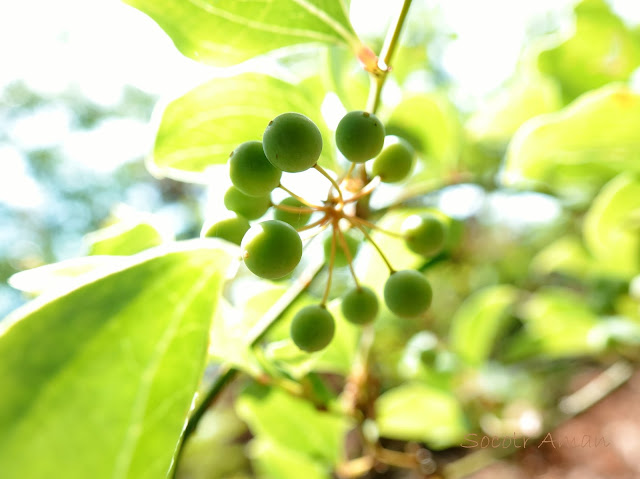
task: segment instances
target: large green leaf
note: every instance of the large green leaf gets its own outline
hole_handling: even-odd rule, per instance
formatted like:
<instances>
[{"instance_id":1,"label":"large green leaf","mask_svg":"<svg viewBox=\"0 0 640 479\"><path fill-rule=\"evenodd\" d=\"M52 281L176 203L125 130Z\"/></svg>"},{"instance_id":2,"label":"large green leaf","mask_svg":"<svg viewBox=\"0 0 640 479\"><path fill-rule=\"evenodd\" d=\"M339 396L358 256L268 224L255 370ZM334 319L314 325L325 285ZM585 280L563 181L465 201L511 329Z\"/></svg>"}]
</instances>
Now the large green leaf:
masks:
<instances>
[{"instance_id":1,"label":"large green leaf","mask_svg":"<svg viewBox=\"0 0 640 479\"><path fill-rule=\"evenodd\" d=\"M251 140L260 140L269 121L281 113L295 111L310 117L321 129L325 143L320 161L324 165L333 167L334 150L331 136L325 126L320 111L320 103L312 101L305 89L267 75L248 73L231 77L214 79L190 91L183 96L169 103L163 113L155 142L153 154L147 164L149 169L156 174L180 180L208 183L207 176L203 174L208 167L225 164L231 152L241 143Z\"/></svg>"},{"instance_id":2,"label":"large green leaf","mask_svg":"<svg viewBox=\"0 0 640 479\"><path fill-rule=\"evenodd\" d=\"M204 367L209 328L222 278L229 264L229 255L218 242L210 240L156 249L131 258L127 265L107 274L97 275L76 289L41 296L5 319L0 339L0 459L3 479L39 479L53 475L68 478L166 478Z\"/></svg>"},{"instance_id":3,"label":"large green leaf","mask_svg":"<svg viewBox=\"0 0 640 479\"><path fill-rule=\"evenodd\" d=\"M614 179L606 185L595 199L584 220L584 237L586 245L598 261L604 271L630 278L638 273L640 269L640 181L635 175L623 174Z\"/></svg>"},{"instance_id":4,"label":"large green leaf","mask_svg":"<svg viewBox=\"0 0 640 479\"><path fill-rule=\"evenodd\" d=\"M534 182L563 193L590 195L595 194L601 186L619 172L627 170L640 171L640 95L621 85L611 85L584 95L564 109L556 113L542 115L528 121L518 130L508 148L505 179L507 183L519 185Z\"/></svg>"},{"instance_id":5,"label":"large green leaf","mask_svg":"<svg viewBox=\"0 0 640 479\"><path fill-rule=\"evenodd\" d=\"M324 43L348 45L357 51L360 43L351 26L344 0L272 0L265 2L206 0L124 0L129 4L148 14L169 34L178 49L185 55L201 62L222 66L232 65L273 50L288 46L306 43Z\"/></svg>"},{"instance_id":6,"label":"large green leaf","mask_svg":"<svg viewBox=\"0 0 640 479\"><path fill-rule=\"evenodd\" d=\"M376 402L376 421L381 435L386 437L403 440L412 440L426 442L430 447L438 449L459 445L467 431L468 426L461 406L457 399L451 393L418 383L408 383L390 390L381 395Z\"/></svg>"},{"instance_id":7,"label":"large green leaf","mask_svg":"<svg viewBox=\"0 0 640 479\"><path fill-rule=\"evenodd\" d=\"M605 0L582 0L575 9L576 17L575 30L571 36L558 45L539 54L538 61L540 70L557 78L562 86L565 97L570 100L581 94L614 81L627 80L636 67L640 65L640 43L633 33L618 16L613 13Z\"/></svg>"},{"instance_id":8,"label":"large green leaf","mask_svg":"<svg viewBox=\"0 0 640 479\"><path fill-rule=\"evenodd\" d=\"M518 289L508 285L497 285L488 287L473 294L459 308L451 321L450 348L462 358L472 364L480 364L490 357L496 341L507 326L510 315L510 310L518 296Z\"/></svg>"}]
</instances>

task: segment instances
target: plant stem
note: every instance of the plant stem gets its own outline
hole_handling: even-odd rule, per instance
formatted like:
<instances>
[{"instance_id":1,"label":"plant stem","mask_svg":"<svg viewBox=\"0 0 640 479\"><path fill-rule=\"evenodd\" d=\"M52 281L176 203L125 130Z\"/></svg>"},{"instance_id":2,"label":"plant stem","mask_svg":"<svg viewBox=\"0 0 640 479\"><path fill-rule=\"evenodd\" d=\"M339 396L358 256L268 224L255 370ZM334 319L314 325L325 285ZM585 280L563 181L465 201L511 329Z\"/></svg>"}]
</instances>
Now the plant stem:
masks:
<instances>
[{"instance_id":1,"label":"plant stem","mask_svg":"<svg viewBox=\"0 0 640 479\"><path fill-rule=\"evenodd\" d=\"M359 229L364 235L367 240L372 244L379 254L382 260L384 261L388 268L391 275L395 270L391 265L389 261L384 254L381 249L362 225L356 221L351 217L346 217L351 223L355 227Z\"/></svg>"},{"instance_id":2,"label":"plant stem","mask_svg":"<svg viewBox=\"0 0 640 479\"><path fill-rule=\"evenodd\" d=\"M336 190L341 202L344 203L344 199L340 188L338 184L320 165L316 164L314 168L330 181L333 187Z\"/></svg>"},{"instance_id":3,"label":"plant stem","mask_svg":"<svg viewBox=\"0 0 640 479\"><path fill-rule=\"evenodd\" d=\"M337 231L338 239L344 252L347 259L350 270L357 288L360 289L360 285L354 269L352 256L345 239L342 230L337 226Z\"/></svg>"},{"instance_id":4,"label":"plant stem","mask_svg":"<svg viewBox=\"0 0 640 479\"><path fill-rule=\"evenodd\" d=\"M318 210L313 208L299 207L286 205L276 204L272 204L273 208L288 212L305 214L308 213L313 213L317 211Z\"/></svg>"},{"instance_id":5,"label":"plant stem","mask_svg":"<svg viewBox=\"0 0 640 479\"><path fill-rule=\"evenodd\" d=\"M379 106L382 89L385 83L386 77L390 70L390 63L398 43L401 31L411 4L411 0L404 0L402 7L395 21L387 33L385 40L378 59L377 71L371 73L370 81L371 85L367 105L367 111L375 114Z\"/></svg>"},{"instance_id":6,"label":"plant stem","mask_svg":"<svg viewBox=\"0 0 640 479\"><path fill-rule=\"evenodd\" d=\"M302 227L295 231L300 232L308 230L320 225L324 224L327 220L327 216L324 216L324 217L312 223Z\"/></svg>"},{"instance_id":7,"label":"plant stem","mask_svg":"<svg viewBox=\"0 0 640 479\"><path fill-rule=\"evenodd\" d=\"M375 189L380 183L380 177L375 177L368 183L356 194L347 199L346 202L348 203L356 201L372 193Z\"/></svg>"},{"instance_id":8,"label":"plant stem","mask_svg":"<svg viewBox=\"0 0 640 479\"><path fill-rule=\"evenodd\" d=\"M326 210L326 208L327 207L318 205L311 203L302 197L294 193L281 184L279 184L279 188L283 190L288 193L288 194L309 207L318 210Z\"/></svg>"},{"instance_id":9,"label":"plant stem","mask_svg":"<svg viewBox=\"0 0 640 479\"><path fill-rule=\"evenodd\" d=\"M404 235L384 229L375 224L356 216L351 218L356 221L360 224L369 228L379 231L392 237L400 239L404 239Z\"/></svg>"},{"instance_id":10,"label":"plant stem","mask_svg":"<svg viewBox=\"0 0 640 479\"><path fill-rule=\"evenodd\" d=\"M332 231L331 250L329 263L328 268L328 278L323 297L321 302L321 306L326 306L329 296L331 286L335 260L336 250L336 230L338 226L337 222L334 222L332 226Z\"/></svg>"}]
</instances>

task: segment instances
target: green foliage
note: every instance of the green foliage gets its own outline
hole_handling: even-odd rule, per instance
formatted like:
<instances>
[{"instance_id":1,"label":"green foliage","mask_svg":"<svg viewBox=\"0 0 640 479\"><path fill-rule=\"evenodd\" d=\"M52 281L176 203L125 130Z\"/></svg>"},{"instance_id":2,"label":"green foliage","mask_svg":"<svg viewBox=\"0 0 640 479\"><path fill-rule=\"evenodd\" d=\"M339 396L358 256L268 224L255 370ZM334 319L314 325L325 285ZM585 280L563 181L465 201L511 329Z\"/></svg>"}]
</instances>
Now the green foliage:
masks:
<instances>
[{"instance_id":1,"label":"green foliage","mask_svg":"<svg viewBox=\"0 0 640 479\"><path fill-rule=\"evenodd\" d=\"M95 275L76 288L41 297L4 320L0 344L2 396L0 400L0 422L3 432L0 447L3 476L9 478L38 478L50 475L54 463L57 473L69 478L96 477L161 477L167 474L204 367L209 326L221 285L221 273L229 263L227 253L214 245L195 243L186 247L155 250L151 253L133 257L125 266L103 275Z\"/></svg>"},{"instance_id":2,"label":"green foliage","mask_svg":"<svg viewBox=\"0 0 640 479\"><path fill-rule=\"evenodd\" d=\"M204 1L186 2L171 0L126 0L129 4L143 11L157 22L168 34L182 53L198 61L223 66L235 64L273 50L302 43L313 43L346 45L356 48L359 42L350 24L343 0L275 0L260 6L260 14L256 16L256 5L250 2L235 2L213 3Z\"/></svg>"}]
</instances>

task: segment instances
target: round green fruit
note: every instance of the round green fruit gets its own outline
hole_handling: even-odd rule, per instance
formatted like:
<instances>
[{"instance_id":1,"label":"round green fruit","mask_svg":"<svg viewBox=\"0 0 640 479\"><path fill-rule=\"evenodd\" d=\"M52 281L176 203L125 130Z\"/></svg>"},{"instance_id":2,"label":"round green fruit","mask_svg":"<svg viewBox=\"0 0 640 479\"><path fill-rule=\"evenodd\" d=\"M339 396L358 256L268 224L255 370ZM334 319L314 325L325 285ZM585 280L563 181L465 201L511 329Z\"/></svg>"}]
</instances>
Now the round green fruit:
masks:
<instances>
[{"instance_id":1,"label":"round green fruit","mask_svg":"<svg viewBox=\"0 0 640 479\"><path fill-rule=\"evenodd\" d=\"M323 144L320 131L314 122L302 114L292 112L279 115L269 123L263 135L263 146L264 152L270 163L278 169L287 172L300 172L308 169L316 164L321 153Z\"/></svg>"},{"instance_id":2,"label":"round green fruit","mask_svg":"<svg viewBox=\"0 0 640 479\"><path fill-rule=\"evenodd\" d=\"M249 223L243 216L237 216L225 219L209 225L205 224L201 232L201 237L213 237L223 239L237 245L241 244L242 239L250 227Z\"/></svg>"},{"instance_id":3,"label":"round green fruit","mask_svg":"<svg viewBox=\"0 0 640 479\"><path fill-rule=\"evenodd\" d=\"M362 111L351 111L342 118L337 127L335 135L337 146L341 153L350 161L357 163L363 163L379 154L383 147L385 135L385 130L381 121L373 114Z\"/></svg>"},{"instance_id":4,"label":"round green fruit","mask_svg":"<svg viewBox=\"0 0 640 479\"><path fill-rule=\"evenodd\" d=\"M234 186L231 186L224 195L224 204L226 208L249 220L253 220L259 218L264 215L271 205L270 195L258 197L248 196Z\"/></svg>"},{"instance_id":5,"label":"round green fruit","mask_svg":"<svg viewBox=\"0 0 640 479\"><path fill-rule=\"evenodd\" d=\"M262 143L258 141L248 141L238 146L230 155L229 166L229 172L232 183L239 190L245 194L251 196L267 196L275 188L279 185L282 172L273 166L264 154Z\"/></svg>"},{"instance_id":6,"label":"round green fruit","mask_svg":"<svg viewBox=\"0 0 640 479\"><path fill-rule=\"evenodd\" d=\"M289 224L276 220L268 220L253 226L248 230L241 242L242 256L248 269L257 276L268 279L277 279L285 276L295 269L300 261L302 254L302 242L297 232Z\"/></svg>"},{"instance_id":7,"label":"round green fruit","mask_svg":"<svg viewBox=\"0 0 640 479\"><path fill-rule=\"evenodd\" d=\"M355 324L367 324L373 321L377 315L379 307L378 304L378 299L374 291L367 287L362 287L352 289L343 296L341 304L341 311L346 320Z\"/></svg>"},{"instance_id":8,"label":"round green fruit","mask_svg":"<svg viewBox=\"0 0 640 479\"><path fill-rule=\"evenodd\" d=\"M274 218L289 224L296 229L300 228L307 224L311 216L311 213L305 212L297 212L280 209L275 208ZM289 197L278 203L281 205L291 207L308 209L308 207L295 198Z\"/></svg>"},{"instance_id":9,"label":"round green fruit","mask_svg":"<svg viewBox=\"0 0 640 479\"><path fill-rule=\"evenodd\" d=\"M413 215L409 217L403 222L402 229L402 233L407 247L416 253L426 256L432 256L440 252L443 248L446 242L447 236L447 228L444 222L438 216L428 213L420 215Z\"/></svg>"},{"instance_id":10,"label":"round green fruit","mask_svg":"<svg viewBox=\"0 0 640 479\"><path fill-rule=\"evenodd\" d=\"M331 341L335 332L335 323L333 317L325 307L320 305L311 305L305 307L296 313L291 323L290 334L293 341L299 349L308 352L315 352L324 349Z\"/></svg>"},{"instance_id":11,"label":"round green fruit","mask_svg":"<svg viewBox=\"0 0 640 479\"><path fill-rule=\"evenodd\" d=\"M392 273L387 280L384 287L384 297L385 303L391 312L400 317L407 318L417 317L427 311L431 304L432 298L432 290L430 285L426 278L416 270L403 270Z\"/></svg>"},{"instance_id":12,"label":"round green fruit","mask_svg":"<svg viewBox=\"0 0 640 479\"><path fill-rule=\"evenodd\" d=\"M390 144L384 148L374 161L372 167L372 172L374 176L379 176L382 182L387 183L395 183L403 180L408 176L414 164L415 152L408 142L402 139L398 139L397 142Z\"/></svg>"},{"instance_id":13,"label":"round green fruit","mask_svg":"<svg viewBox=\"0 0 640 479\"><path fill-rule=\"evenodd\" d=\"M343 267L348 265L349 261L341 242L336 234L334 265L336 267ZM350 231L342 232L343 235L352 260L355 258L361 241ZM327 262L330 261L332 245L332 235L328 235L325 239L323 245L325 258Z\"/></svg>"}]
</instances>

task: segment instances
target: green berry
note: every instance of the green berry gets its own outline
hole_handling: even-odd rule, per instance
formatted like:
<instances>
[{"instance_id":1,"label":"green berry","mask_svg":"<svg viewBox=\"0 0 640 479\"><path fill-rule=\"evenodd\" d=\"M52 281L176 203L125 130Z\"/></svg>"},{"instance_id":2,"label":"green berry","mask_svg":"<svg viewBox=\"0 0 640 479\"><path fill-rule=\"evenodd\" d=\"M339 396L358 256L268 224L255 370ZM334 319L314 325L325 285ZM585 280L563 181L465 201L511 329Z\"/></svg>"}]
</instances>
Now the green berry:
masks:
<instances>
[{"instance_id":1,"label":"green berry","mask_svg":"<svg viewBox=\"0 0 640 479\"><path fill-rule=\"evenodd\" d=\"M398 141L387 146L383 149L379 156L373 161L372 172L374 176L379 176L382 182L389 183L395 183L401 181L407 177L413 167L415 155L413 148L404 139L398 139Z\"/></svg>"},{"instance_id":2,"label":"green berry","mask_svg":"<svg viewBox=\"0 0 640 479\"><path fill-rule=\"evenodd\" d=\"M279 115L269 123L263 135L263 146L265 155L273 166L285 172L300 172L308 169L316 164L321 153L323 144L320 131L314 122L302 114L291 112Z\"/></svg>"},{"instance_id":3,"label":"green berry","mask_svg":"<svg viewBox=\"0 0 640 479\"><path fill-rule=\"evenodd\" d=\"M324 349L331 341L335 332L335 323L333 317L325 307L320 305L311 305L305 307L296 313L292 321L290 331L291 338L299 349L308 352L315 352Z\"/></svg>"},{"instance_id":4,"label":"green berry","mask_svg":"<svg viewBox=\"0 0 640 479\"><path fill-rule=\"evenodd\" d=\"M341 153L349 160L356 163L362 163L378 155L382 149L384 143L385 131L383 124L374 114L362 111L351 111L342 118L337 127L335 135L337 146Z\"/></svg>"},{"instance_id":5,"label":"green berry","mask_svg":"<svg viewBox=\"0 0 640 479\"><path fill-rule=\"evenodd\" d=\"M348 265L348 258L344 251L341 240L336 235L335 246L335 250L334 267L343 267ZM352 260L354 259L360 244L360 240L350 231L342 232ZM323 244L324 248L325 259L329 261L331 257L332 241L332 235L328 235L325 239Z\"/></svg>"},{"instance_id":6,"label":"green berry","mask_svg":"<svg viewBox=\"0 0 640 479\"><path fill-rule=\"evenodd\" d=\"M286 223L276 220L267 220L251 227L242 240L241 245L243 258L247 268L257 276L268 279L277 279L285 276L295 269L300 261L302 254L302 242L296 230Z\"/></svg>"},{"instance_id":7,"label":"green berry","mask_svg":"<svg viewBox=\"0 0 640 479\"><path fill-rule=\"evenodd\" d=\"M402 231L407 247L416 253L426 256L432 256L440 252L446 243L447 229L445 224L438 216L428 213L420 215L413 215L409 217L403 222Z\"/></svg>"},{"instance_id":8,"label":"green berry","mask_svg":"<svg viewBox=\"0 0 640 479\"><path fill-rule=\"evenodd\" d=\"M307 224L311 216L311 213L305 212L298 212L288 211L276 208L274 214L275 219L282 221L289 224L296 229L300 228ZM308 207L295 198L289 197L278 203L281 205L298 208L303 208L308 209Z\"/></svg>"},{"instance_id":9,"label":"green berry","mask_svg":"<svg viewBox=\"0 0 640 479\"><path fill-rule=\"evenodd\" d=\"M225 219L209 225L205 224L201 232L201 237L211 237L220 238L235 244L240 245L243 237L250 228L249 222L243 216L237 216Z\"/></svg>"},{"instance_id":10,"label":"green berry","mask_svg":"<svg viewBox=\"0 0 640 479\"><path fill-rule=\"evenodd\" d=\"M229 172L231 180L234 186L245 194L251 196L266 196L275 188L279 185L282 172L273 166L266 157L261 142L257 141L248 141L238 146L230 155L229 166Z\"/></svg>"},{"instance_id":11,"label":"green berry","mask_svg":"<svg viewBox=\"0 0 640 479\"><path fill-rule=\"evenodd\" d=\"M378 312L378 299L374 291L367 287L356 287L345 294L342 299L341 306L342 313L346 320L355 324L368 324L374 320Z\"/></svg>"},{"instance_id":12,"label":"green berry","mask_svg":"<svg viewBox=\"0 0 640 479\"><path fill-rule=\"evenodd\" d=\"M258 197L248 196L232 185L226 192L224 198L224 205L228 210L233 211L239 215L244 217L249 220L253 220L259 218L264 215L271 205L270 195Z\"/></svg>"},{"instance_id":13,"label":"green berry","mask_svg":"<svg viewBox=\"0 0 640 479\"><path fill-rule=\"evenodd\" d=\"M432 290L430 285L426 278L416 270L403 270L392 273L387 280L384 287L384 299L389 310L398 316L409 318L418 316L427 311L430 306L432 298Z\"/></svg>"}]
</instances>

